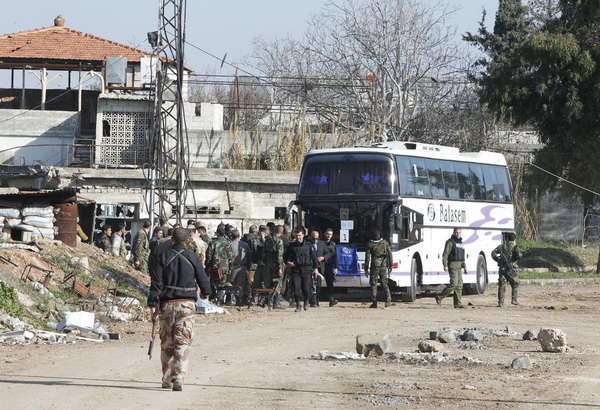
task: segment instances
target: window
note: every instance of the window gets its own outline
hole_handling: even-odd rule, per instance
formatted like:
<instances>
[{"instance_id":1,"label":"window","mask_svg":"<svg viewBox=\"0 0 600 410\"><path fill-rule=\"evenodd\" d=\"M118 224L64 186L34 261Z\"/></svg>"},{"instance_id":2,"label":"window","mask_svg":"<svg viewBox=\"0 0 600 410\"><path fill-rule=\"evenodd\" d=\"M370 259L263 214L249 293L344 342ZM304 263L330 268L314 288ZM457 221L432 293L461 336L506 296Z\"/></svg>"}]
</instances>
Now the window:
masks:
<instances>
[{"instance_id":1,"label":"window","mask_svg":"<svg viewBox=\"0 0 600 410\"><path fill-rule=\"evenodd\" d=\"M485 200L486 198L485 186L484 181L482 167L480 164L469 164L472 188L473 188L473 198L477 200Z\"/></svg>"},{"instance_id":2,"label":"window","mask_svg":"<svg viewBox=\"0 0 600 410\"><path fill-rule=\"evenodd\" d=\"M473 191L471 183L471 177L469 169L469 164L465 163L458 162L454 164L455 166L456 174L459 185L459 197L462 199L473 199Z\"/></svg>"},{"instance_id":3,"label":"window","mask_svg":"<svg viewBox=\"0 0 600 410\"><path fill-rule=\"evenodd\" d=\"M459 184L455 169L455 163L448 161L441 161L441 165L443 177L444 184L446 192L446 197L450 199L460 199Z\"/></svg>"},{"instance_id":4,"label":"window","mask_svg":"<svg viewBox=\"0 0 600 410\"><path fill-rule=\"evenodd\" d=\"M304 166L300 183L299 195L337 195L341 194L358 195L389 194L397 194L397 188L396 174L391 158L385 155L355 154L346 154L342 155L318 155L307 158Z\"/></svg>"},{"instance_id":5,"label":"window","mask_svg":"<svg viewBox=\"0 0 600 410\"><path fill-rule=\"evenodd\" d=\"M431 191L433 198L446 198L446 193L444 187L444 182L443 180L440 161L438 160L427 159L426 162L429 178L429 183Z\"/></svg>"}]
</instances>

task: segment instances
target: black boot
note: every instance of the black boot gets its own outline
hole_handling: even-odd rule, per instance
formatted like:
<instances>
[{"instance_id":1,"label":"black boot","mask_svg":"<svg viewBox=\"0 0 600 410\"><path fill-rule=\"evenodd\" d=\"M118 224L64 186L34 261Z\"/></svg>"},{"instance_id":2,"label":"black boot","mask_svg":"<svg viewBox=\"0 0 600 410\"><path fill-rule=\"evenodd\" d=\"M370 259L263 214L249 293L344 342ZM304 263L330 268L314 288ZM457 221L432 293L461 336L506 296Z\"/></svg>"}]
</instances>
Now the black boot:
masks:
<instances>
[{"instance_id":1,"label":"black boot","mask_svg":"<svg viewBox=\"0 0 600 410\"><path fill-rule=\"evenodd\" d=\"M296 302L296 305L295 312L300 312L302 310L300 302Z\"/></svg>"},{"instance_id":2,"label":"black boot","mask_svg":"<svg viewBox=\"0 0 600 410\"><path fill-rule=\"evenodd\" d=\"M274 297L273 304L273 309L283 310L286 307L282 306L281 301L282 297L280 295L276 294Z\"/></svg>"},{"instance_id":3,"label":"black boot","mask_svg":"<svg viewBox=\"0 0 600 410\"><path fill-rule=\"evenodd\" d=\"M374 301L370 306L370 308L376 308L378 307L377 302L378 301Z\"/></svg>"}]
</instances>

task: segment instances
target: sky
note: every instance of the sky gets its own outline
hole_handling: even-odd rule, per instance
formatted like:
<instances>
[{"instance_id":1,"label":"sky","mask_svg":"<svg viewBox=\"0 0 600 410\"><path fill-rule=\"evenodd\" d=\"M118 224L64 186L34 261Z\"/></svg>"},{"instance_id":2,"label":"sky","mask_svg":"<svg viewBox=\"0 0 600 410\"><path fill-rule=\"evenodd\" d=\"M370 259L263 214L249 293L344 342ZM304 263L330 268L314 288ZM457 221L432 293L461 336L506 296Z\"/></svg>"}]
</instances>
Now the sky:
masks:
<instances>
[{"instance_id":1,"label":"sky","mask_svg":"<svg viewBox=\"0 0 600 410\"><path fill-rule=\"evenodd\" d=\"M220 68L220 61L227 52L227 62L235 63L252 52L252 38L262 36L269 40L290 36L300 39L307 26L309 18L320 11L326 0L304 0L300 1L280 0L221 0L215 1L187 0L186 41L190 44L185 47L185 65L199 73L213 68L216 74L230 74L234 69L227 66ZM60 14L65 20L65 26L77 30L150 51L151 47L146 40L146 33L157 29L160 0L109 0L95 1L69 0L0 0L0 4L8 6L0 15L0 34L5 34L51 26L55 17ZM487 11L486 25L492 26L499 0L447 0L450 4L461 8L450 19L450 23L456 25L459 33L476 32L484 7ZM202 49L218 58L214 58L196 48Z\"/></svg>"}]
</instances>

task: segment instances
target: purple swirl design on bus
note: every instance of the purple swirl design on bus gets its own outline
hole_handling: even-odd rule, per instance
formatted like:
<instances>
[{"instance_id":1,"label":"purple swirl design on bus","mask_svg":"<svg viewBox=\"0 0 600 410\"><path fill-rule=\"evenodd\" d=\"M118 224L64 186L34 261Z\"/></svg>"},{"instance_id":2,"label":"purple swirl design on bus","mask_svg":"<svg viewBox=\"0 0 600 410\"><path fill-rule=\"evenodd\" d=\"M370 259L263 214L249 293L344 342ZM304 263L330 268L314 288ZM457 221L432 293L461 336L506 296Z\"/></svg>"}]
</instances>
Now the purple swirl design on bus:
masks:
<instances>
[{"instance_id":1,"label":"purple swirl design on bus","mask_svg":"<svg viewBox=\"0 0 600 410\"><path fill-rule=\"evenodd\" d=\"M491 215L494 210L502 207L498 205L492 205L481 208L481 212L483 218L476 221L469 225L470 228L479 228L489 223L496 221L496 218ZM479 233L475 230L468 239L463 240L463 244L469 244L479 240ZM511 222L512 218L504 218L497 221L498 225L505 225ZM501 232L492 238L494 240L500 240L502 236ZM489 231L484 234L489 236L490 232Z\"/></svg>"}]
</instances>

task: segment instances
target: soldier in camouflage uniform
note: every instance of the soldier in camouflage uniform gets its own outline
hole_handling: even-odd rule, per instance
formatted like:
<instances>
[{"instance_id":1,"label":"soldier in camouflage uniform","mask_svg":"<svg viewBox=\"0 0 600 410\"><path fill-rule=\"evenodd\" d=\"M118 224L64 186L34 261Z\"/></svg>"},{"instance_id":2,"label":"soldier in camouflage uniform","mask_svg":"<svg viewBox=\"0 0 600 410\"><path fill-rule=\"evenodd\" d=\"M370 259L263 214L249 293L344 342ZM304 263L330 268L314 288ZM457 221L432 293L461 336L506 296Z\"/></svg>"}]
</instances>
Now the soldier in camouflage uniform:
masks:
<instances>
[{"instance_id":1,"label":"soldier in camouflage uniform","mask_svg":"<svg viewBox=\"0 0 600 410\"><path fill-rule=\"evenodd\" d=\"M512 232L503 233L504 242L493 250L491 256L499 264L498 297L498 307L504 306L504 297L506 289L506 283L510 282L512 294L511 297L511 304L518 305L518 295L519 281L517 277L517 272L515 268L515 263L522 257L522 253L515 243L516 235Z\"/></svg>"},{"instance_id":2,"label":"soldier in camouflage uniform","mask_svg":"<svg viewBox=\"0 0 600 410\"><path fill-rule=\"evenodd\" d=\"M153 269L148 300L148 305L152 310L159 308L159 313L161 348L162 388L170 388L174 391L181 391L184 377L187 371L189 358L189 350L194 337L193 323L196 312L197 291L196 283L199 287L203 298L211 293L210 283L197 256L185 248L185 243L188 239L189 232L182 228L176 228L173 233L171 248L157 256L155 269Z\"/></svg>"},{"instance_id":3,"label":"soldier in camouflage uniform","mask_svg":"<svg viewBox=\"0 0 600 410\"><path fill-rule=\"evenodd\" d=\"M272 289L276 286L274 280L277 279L277 283L282 278L284 262L283 260L284 248L284 244L281 238L283 232L283 228L280 224L273 228L272 234L266 238L263 253L263 259L265 267L263 275L263 279L265 288ZM281 296L278 289L274 294L273 304L275 309L285 309L281 304Z\"/></svg>"},{"instance_id":4,"label":"soldier in camouflage uniform","mask_svg":"<svg viewBox=\"0 0 600 410\"><path fill-rule=\"evenodd\" d=\"M199 223L197 223L196 227L199 237L208 245L212 240L210 236L208 235L206 226L202 225Z\"/></svg>"},{"instance_id":5,"label":"soldier in camouflage uniform","mask_svg":"<svg viewBox=\"0 0 600 410\"><path fill-rule=\"evenodd\" d=\"M225 239L225 231L224 227L219 227L216 232L217 238L210 243L206 252L205 269L209 276L213 285L213 297L217 297L217 287L221 287L231 285L226 283L227 274L231 271L232 265L232 251L230 242ZM221 277L219 281L219 273Z\"/></svg>"},{"instance_id":6,"label":"soldier in camouflage uniform","mask_svg":"<svg viewBox=\"0 0 600 410\"><path fill-rule=\"evenodd\" d=\"M148 274L148 259L150 254L149 243L149 233L151 226L150 220L146 220L143 225L143 229L139 230L134 239L132 250L133 259L134 267L136 267L141 271Z\"/></svg>"},{"instance_id":7,"label":"soldier in camouflage uniform","mask_svg":"<svg viewBox=\"0 0 600 410\"><path fill-rule=\"evenodd\" d=\"M119 257L123 259L127 259L127 245L124 238L125 234L125 224L121 222L121 223L117 224L116 231L112 234L111 239L112 244L111 248L113 255Z\"/></svg>"},{"instance_id":8,"label":"soldier in camouflage uniform","mask_svg":"<svg viewBox=\"0 0 600 410\"><path fill-rule=\"evenodd\" d=\"M112 232L112 226L107 224L101 227L102 231L100 235L96 240L94 244L104 252L108 253L112 253L112 245L110 237Z\"/></svg>"},{"instance_id":9,"label":"soldier in camouflage uniform","mask_svg":"<svg viewBox=\"0 0 600 410\"><path fill-rule=\"evenodd\" d=\"M463 281L461 271L462 268L467 275L467 269L465 261L465 250L462 243L462 229L457 227L453 231L453 235L446 242L442 258L444 270L448 272L450 277L450 283L444 288L440 294L435 296L436 303L440 305L443 298L452 294L453 298L454 308L463 309L464 307L461 302L462 295Z\"/></svg>"},{"instance_id":10,"label":"soldier in camouflage uniform","mask_svg":"<svg viewBox=\"0 0 600 410\"><path fill-rule=\"evenodd\" d=\"M388 276L392 269L392 253L390 245L386 240L381 238L379 229L374 229L372 232L373 239L367 244L367 248L365 254L365 274L370 277L371 293L372 303L370 308L377 308L377 288L379 280L386 295L385 308L389 307L391 302L391 295L388 284Z\"/></svg>"},{"instance_id":11,"label":"soldier in camouflage uniform","mask_svg":"<svg viewBox=\"0 0 600 410\"><path fill-rule=\"evenodd\" d=\"M269 235L269 231L266 225L260 225L258 232L258 240L254 239L253 243L250 247L253 253L253 262L256 264L253 276L252 275L253 288L265 288L265 285L263 277L265 273L265 267L263 255L264 250L264 246L266 239Z\"/></svg>"}]
</instances>

